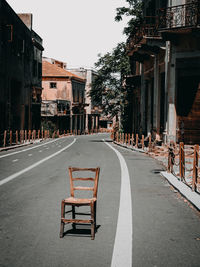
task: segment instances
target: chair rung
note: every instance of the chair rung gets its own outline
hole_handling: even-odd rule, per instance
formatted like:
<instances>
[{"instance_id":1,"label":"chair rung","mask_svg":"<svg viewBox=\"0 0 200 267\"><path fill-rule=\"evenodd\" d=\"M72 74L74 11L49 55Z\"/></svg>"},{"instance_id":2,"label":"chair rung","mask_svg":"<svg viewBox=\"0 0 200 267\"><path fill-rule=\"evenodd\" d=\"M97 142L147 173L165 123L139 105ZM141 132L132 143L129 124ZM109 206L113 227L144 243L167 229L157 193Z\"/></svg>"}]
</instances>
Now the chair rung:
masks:
<instances>
[{"instance_id":1,"label":"chair rung","mask_svg":"<svg viewBox=\"0 0 200 267\"><path fill-rule=\"evenodd\" d=\"M83 187L79 186L81 187L75 187L72 189L77 190L88 190L92 191L95 189L92 187Z\"/></svg>"},{"instance_id":2,"label":"chair rung","mask_svg":"<svg viewBox=\"0 0 200 267\"><path fill-rule=\"evenodd\" d=\"M83 220L79 219L81 220L77 219L69 219L61 218L61 221L65 223L91 223L94 221L92 220Z\"/></svg>"},{"instance_id":3,"label":"chair rung","mask_svg":"<svg viewBox=\"0 0 200 267\"><path fill-rule=\"evenodd\" d=\"M96 170L96 168L81 168L71 167L72 172L75 171L91 171L95 172ZM70 168L70 167L69 166L69 168Z\"/></svg>"},{"instance_id":4,"label":"chair rung","mask_svg":"<svg viewBox=\"0 0 200 267\"><path fill-rule=\"evenodd\" d=\"M96 179L92 178L86 178L79 177L75 178L72 178L73 181L80 181L78 180L83 181L93 181Z\"/></svg>"}]
</instances>

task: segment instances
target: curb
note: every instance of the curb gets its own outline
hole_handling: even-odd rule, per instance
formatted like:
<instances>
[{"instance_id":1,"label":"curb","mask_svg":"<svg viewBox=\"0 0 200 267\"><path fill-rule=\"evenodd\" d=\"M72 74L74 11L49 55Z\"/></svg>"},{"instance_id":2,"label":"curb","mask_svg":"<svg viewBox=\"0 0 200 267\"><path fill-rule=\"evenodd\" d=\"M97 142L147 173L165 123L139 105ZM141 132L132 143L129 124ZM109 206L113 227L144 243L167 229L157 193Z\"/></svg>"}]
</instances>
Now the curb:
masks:
<instances>
[{"instance_id":1,"label":"curb","mask_svg":"<svg viewBox=\"0 0 200 267\"><path fill-rule=\"evenodd\" d=\"M173 174L165 172L161 172L161 175L168 180L169 183L181 193L184 197L200 211L200 194L196 193L197 192L192 191L192 189L182 182L177 179Z\"/></svg>"},{"instance_id":2,"label":"curb","mask_svg":"<svg viewBox=\"0 0 200 267\"><path fill-rule=\"evenodd\" d=\"M10 150L17 148L18 148L30 145L31 144L38 143L42 141L42 139L40 139L34 142L33 141L22 144L12 146L0 148L0 152Z\"/></svg>"},{"instance_id":3,"label":"curb","mask_svg":"<svg viewBox=\"0 0 200 267\"><path fill-rule=\"evenodd\" d=\"M133 151L136 151L141 153L145 153L148 152L141 149L136 148L127 146L122 144L120 144L114 141L113 143L121 147L129 149Z\"/></svg>"}]
</instances>

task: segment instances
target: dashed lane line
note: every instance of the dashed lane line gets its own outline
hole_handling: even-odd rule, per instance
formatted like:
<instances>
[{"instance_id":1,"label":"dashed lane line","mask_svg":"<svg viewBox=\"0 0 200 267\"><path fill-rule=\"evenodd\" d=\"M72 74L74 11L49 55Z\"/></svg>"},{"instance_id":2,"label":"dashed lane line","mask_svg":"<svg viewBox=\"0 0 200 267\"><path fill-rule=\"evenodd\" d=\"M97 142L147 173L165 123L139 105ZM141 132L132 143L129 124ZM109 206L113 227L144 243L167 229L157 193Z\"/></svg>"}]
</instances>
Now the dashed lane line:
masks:
<instances>
[{"instance_id":1,"label":"dashed lane line","mask_svg":"<svg viewBox=\"0 0 200 267\"><path fill-rule=\"evenodd\" d=\"M104 142L116 153L120 163L121 171L121 183L120 200L118 216L117 226L114 246L112 258L111 267L123 267L121 266L132 267L132 206L131 193L130 180L128 168L124 158L120 152L114 148L108 143L103 139Z\"/></svg>"},{"instance_id":2,"label":"dashed lane line","mask_svg":"<svg viewBox=\"0 0 200 267\"><path fill-rule=\"evenodd\" d=\"M67 149L71 146L76 142L76 137L71 143L60 150L49 156L37 162L22 170L7 177L0 181L0 186L1 186L23 174L27 172L41 164L46 161L56 156L62 152Z\"/></svg>"},{"instance_id":3,"label":"dashed lane line","mask_svg":"<svg viewBox=\"0 0 200 267\"><path fill-rule=\"evenodd\" d=\"M56 142L60 139L54 139L56 140L52 140L43 144L42 144L32 147L18 151L13 152L8 154L2 155L1 154L0 158L2 158L14 155L19 153L28 151L29 150L35 149L42 146L46 146L48 144L55 142ZM63 138L65 138L64 136Z\"/></svg>"},{"instance_id":4,"label":"dashed lane line","mask_svg":"<svg viewBox=\"0 0 200 267\"><path fill-rule=\"evenodd\" d=\"M12 162L17 162L18 160L19 159L16 159L12 160Z\"/></svg>"}]
</instances>

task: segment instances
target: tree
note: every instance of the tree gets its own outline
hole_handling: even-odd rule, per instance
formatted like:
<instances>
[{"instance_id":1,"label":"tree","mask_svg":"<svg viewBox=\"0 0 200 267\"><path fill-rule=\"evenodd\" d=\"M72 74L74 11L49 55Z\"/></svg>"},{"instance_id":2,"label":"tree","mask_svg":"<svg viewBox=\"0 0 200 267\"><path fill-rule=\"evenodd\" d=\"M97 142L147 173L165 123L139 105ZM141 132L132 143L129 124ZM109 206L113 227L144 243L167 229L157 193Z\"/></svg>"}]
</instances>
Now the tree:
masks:
<instances>
[{"instance_id":1,"label":"tree","mask_svg":"<svg viewBox=\"0 0 200 267\"><path fill-rule=\"evenodd\" d=\"M123 121L123 116L126 104L127 104L127 92L125 84L125 80L126 76L130 74L130 68L129 59L126 53L126 47L125 43L119 43L116 48L102 56L100 54L98 61L94 64L97 69L97 75L92 84L92 88L90 92L90 95L93 101L98 104L101 105L105 114L113 116L118 115L122 118L121 123L124 128Z\"/></svg>"},{"instance_id":2,"label":"tree","mask_svg":"<svg viewBox=\"0 0 200 267\"><path fill-rule=\"evenodd\" d=\"M128 132L130 128L131 101L132 93L132 89L130 86L126 86L126 78L130 73L130 65L129 58L127 54L127 48L125 43L119 43L116 48L102 56L100 54L98 61L94 64L98 71L96 79L93 81L92 86L90 93L92 100L98 104L101 104L104 112L106 115L109 114L113 116L120 115L121 119L121 128ZM128 35L128 40L135 34L142 20L142 0L126 0L128 7L120 7L116 9L117 13L115 19L117 21L121 21L123 18L123 16L130 16L131 18L127 25L124 29L124 34Z\"/></svg>"},{"instance_id":3,"label":"tree","mask_svg":"<svg viewBox=\"0 0 200 267\"><path fill-rule=\"evenodd\" d=\"M120 7L116 9L117 13L115 17L115 21L119 22L119 21L123 20L123 16L131 17L130 18L130 19L127 24L127 25L124 29L124 34L125 34L129 37L134 35L136 32L139 25L141 24L142 20L142 0L126 0L127 4L128 2L128 7Z\"/></svg>"}]
</instances>

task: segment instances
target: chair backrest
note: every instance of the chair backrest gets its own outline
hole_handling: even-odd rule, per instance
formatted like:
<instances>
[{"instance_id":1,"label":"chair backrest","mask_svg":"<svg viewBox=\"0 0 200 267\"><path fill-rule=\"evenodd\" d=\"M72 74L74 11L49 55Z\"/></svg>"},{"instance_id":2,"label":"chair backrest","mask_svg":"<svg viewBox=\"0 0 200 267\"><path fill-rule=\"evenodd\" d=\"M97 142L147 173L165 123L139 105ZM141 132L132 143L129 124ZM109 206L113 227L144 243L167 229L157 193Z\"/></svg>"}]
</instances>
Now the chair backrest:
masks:
<instances>
[{"instance_id":1,"label":"chair backrest","mask_svg":"<svg viewBox=\"0 0 200 267\"><path fill-rule=\"evenodd\" d=\"M95 168L85 168L69 167L70 186L70 192L72 197L74 197L74 191L78 190L82 190L93 191L93 197L97 197L98 182L99 178L100 169L99 167ZM83 172L81 171L93 172L95 173L95 177L73 177L73 172ZM74 181L92 181L93 183L93 187L79 186L74 186Z\"/></svg>"}]
</instances>

